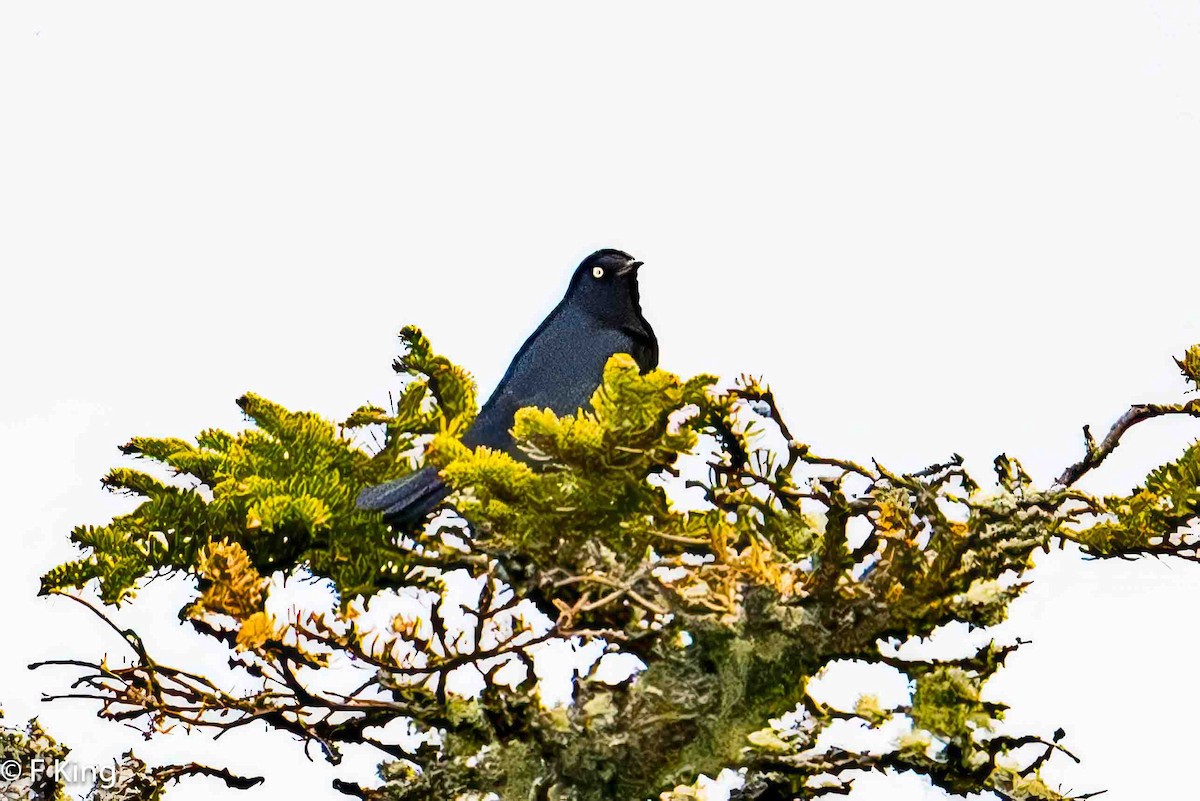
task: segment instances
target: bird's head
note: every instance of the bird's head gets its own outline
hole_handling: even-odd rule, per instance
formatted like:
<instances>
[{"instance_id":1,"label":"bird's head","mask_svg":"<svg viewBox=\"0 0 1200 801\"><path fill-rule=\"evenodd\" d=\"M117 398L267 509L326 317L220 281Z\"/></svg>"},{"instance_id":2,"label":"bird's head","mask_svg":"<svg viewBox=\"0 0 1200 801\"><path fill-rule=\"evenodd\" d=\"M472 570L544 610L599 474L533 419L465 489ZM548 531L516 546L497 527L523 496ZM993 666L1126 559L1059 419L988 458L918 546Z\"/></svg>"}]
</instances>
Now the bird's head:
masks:
<instances>
[{"instance_id":1,"label":"bird's head","mask_svg":"<svg viewBox=\"0 0 1200 801\"><path fill-rule=\"evenodd\" d=\"M637 277L638 269L643 264L626 253L613 249L603 249L591 254L580 263L573 276L568 291L568 299L597 318L617 322L632 311L640 313Z\"/></svg>"}]
</instances>

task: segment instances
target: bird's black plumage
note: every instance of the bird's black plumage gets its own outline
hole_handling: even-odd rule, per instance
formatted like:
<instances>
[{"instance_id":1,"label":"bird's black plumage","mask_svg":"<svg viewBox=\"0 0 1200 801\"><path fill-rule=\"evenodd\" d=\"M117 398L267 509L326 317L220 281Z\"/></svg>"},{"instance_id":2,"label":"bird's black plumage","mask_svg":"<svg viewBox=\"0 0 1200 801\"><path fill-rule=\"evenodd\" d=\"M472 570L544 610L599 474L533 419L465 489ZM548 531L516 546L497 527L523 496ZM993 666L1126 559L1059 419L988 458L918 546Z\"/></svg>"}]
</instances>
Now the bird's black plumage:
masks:
<instances>
[{"instance_id":1,"label":"bird's black plumage","mask_svg":"<svg viewBox=\"0 0 1200 801\"><path fill-rule=\"evenodd\" d=\"M523 457L515 448L510 432L515 412L522 407L548 408L560 415L571 414L586 406L601 380L604 364L615 353L629 353L643 372L658 366L658 343L653 331L641 312L636 271L642 264L620 250L604 249L589 255L576 269L563 299L520 348L498 385L462 439L470 447L485 446ZM433 468L426 468L394 481L365 489L358 498L359 508L380 511L391 525L407 528L420 523L450 492Z\"/></svg>"}]
</instances>

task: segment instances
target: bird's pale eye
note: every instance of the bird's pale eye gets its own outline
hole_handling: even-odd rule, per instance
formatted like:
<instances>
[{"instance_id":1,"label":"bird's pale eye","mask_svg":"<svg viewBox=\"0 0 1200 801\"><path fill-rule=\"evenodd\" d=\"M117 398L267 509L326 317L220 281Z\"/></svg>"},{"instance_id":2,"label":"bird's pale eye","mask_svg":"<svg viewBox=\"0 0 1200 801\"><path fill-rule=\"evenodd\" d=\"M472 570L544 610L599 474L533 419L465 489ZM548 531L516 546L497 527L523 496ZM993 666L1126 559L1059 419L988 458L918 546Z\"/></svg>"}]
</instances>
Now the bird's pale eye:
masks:
<instances>
[{"instance_id":1,"label":"bird's pale eye","mask_svg":"<svg viewBox=\"0 0 1200 801\"><path fill-rule=\"evenodd\" d=\"M594 278L599 279L603 277L605 273L604 268L599 266L593 267L592 273Z\"/></svg>"}]
</instances>

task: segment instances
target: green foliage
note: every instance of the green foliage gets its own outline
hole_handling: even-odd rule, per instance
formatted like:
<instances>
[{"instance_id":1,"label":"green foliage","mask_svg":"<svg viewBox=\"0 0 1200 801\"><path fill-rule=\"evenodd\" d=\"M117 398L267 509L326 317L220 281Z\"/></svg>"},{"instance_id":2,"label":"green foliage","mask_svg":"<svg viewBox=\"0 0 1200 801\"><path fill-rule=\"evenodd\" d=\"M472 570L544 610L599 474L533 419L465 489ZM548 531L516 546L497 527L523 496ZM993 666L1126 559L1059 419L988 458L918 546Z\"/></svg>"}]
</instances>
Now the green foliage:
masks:
<instances>
[{"instance_id":1,"label":"green foliage","mask_svg":"<svg viewBox=\"0 0 1200 801\"><path fill-rule=\"evenodd\" d=\"M1173 548L1190 552L1192 543L1186 539L1188 526L1195 520L1200 509L1200 443L1192 443L1178 459L1153 470L1141 485L1129 495L1105 497L1096 507L1109 517L1079 532L1074 538L1090 553L1099 556L1131 555L1142 552L1168 552Z\"/></svg>"},{"instance_id":2,"label":"green foliage","mask_svg":"<svg viewBox=\"0 0 1200 801\"><path fill-rule=\"evenodd\" d=\"M194 573L199 555L209 543L222 540L242 544L260 573L302 569L330 579L348 597L372 593L392 580L392 566L410 555L397 546L397 537L374 515L358 511L354 500L363 488L408 471L410 450L423 435L460 432L474 414L475 389L469 375L429 351L428 341L416 329L405 329L401 336L409 350L396 365L411 374L393 416L373 407L360 407L342 427L311 413L293 412L251 393L237 401L255 427L236 434L213 429L200 432L194 443L178 438L135 437L122 448L123 453L158 463L191 485L168 484L147 473L125 467L113 469L102 481L107 489L144 498L136 509L104 526L79 526L70 535L85 556L47 572L42 581L43 593L81 587L95 578L105 603L118 603L131 596L141 578L173 572ZM347 431L374 423L386 425L386 446L373 456L362 452Z\"/></svg>"},{"instance_id":3,"label":"green foliage","mask_svg":"<svg viewBox=\"0 0 1200 801\"><path fill-rule=\"evenodd\" d=\"M908 473L817 454L792 434L769 388L748 377L723 388L710 375L684 380L659 369L642 375L626 355L612 358L588 408L571 415L524 408L512 428L524 459L460 443L477 404L473 382L410 327L397 368L408 377L391 411L364 405L340 426L248 395L239 403L256 427L238 434L205 431L195 440L137 438L126 451L163 464L196 484L185 488L127 468L114 469L104 483L145 499L133 513L72 534L84 556L47 574L42 587L51 592L97 580L105 602L125 600L147 576L176 571L203 578L201 597L184 611L198 628L232 649L251 676L283 676L254 695L235 697L156 663L127 635L141 661L121 673L99 671L107 709L141 708L155 723L181 719L194 726L230 726L240 719L265 720L336 755L339 742L372 742L388 754L379 790L340 785L359 798L425 801L475 798L494 791L505 801L547 797L564 801L694 797L694 780L729 767L745 769L741 799L807 798L844 793L862 770L913 770L954 795L989 792L1004 798L1064 799L1040 777L1059 737L998 735L1006 707L983 700L983 688L1016 646L995 643L942 660L903 659L901 646L955 624L994 627L1027 585L1035 553L1072 541L1101 558L1165 553L1196 559L1193 524L1200 504L1200 446L1194 445L1127 495L1096 498L1072 487L1074 480L1101 463L1130 424L1164 414L1200 414L1200 406L1136 407L1099 446L1088 433L1085 457L1051 487L1038 488L1016 459L999 456L988 487L968 474L960 457ZM353 505L361 488L407 472L421 455L448 481L459 517L440 518L421 530L394 532ZM634 678L608 685L593 672L575 678L571 704L551 709L542 705L532 655L546 642L564 638L638 656L644 668ZM911 702L888 709L866 694L852 710L831 709L810 694L813 677L845 659L886 665L910 680ZM281 569L331 578L343 602L339 611L276 621L265 611L266 576ZM318 670L331 650L373 669L377 696L324 695L297 679L299 667ZM892 720L906 732L880 752L859 753L818 745L831 724L848 720L873 728ZM387 634L372 634L359 622L357 600L397 592L429 603L421 619L397 615ZM370 739L364 732L400 716L425 740L412 749ZM483 677L487 688L475 698L457 694L451 677L467 669ZM447 589L454 575L474 579L479 596L472 604L452 601ZM384 441L371 454L357 447L348 430L381 426Z\"/></svg>"},{"instance_id":4,"label":"green foliage","mask_svg":"<svg viewBox=\"0 0 1200 801\"><path fill-rule=\"evenodd\" d=\"M1180 368L1184 376L1195 385L1196 388L1200 388L1200 345L1194 345L1188 349L1182 359L1176 359L1176 363Z\"/></svg>"}]
</instances>

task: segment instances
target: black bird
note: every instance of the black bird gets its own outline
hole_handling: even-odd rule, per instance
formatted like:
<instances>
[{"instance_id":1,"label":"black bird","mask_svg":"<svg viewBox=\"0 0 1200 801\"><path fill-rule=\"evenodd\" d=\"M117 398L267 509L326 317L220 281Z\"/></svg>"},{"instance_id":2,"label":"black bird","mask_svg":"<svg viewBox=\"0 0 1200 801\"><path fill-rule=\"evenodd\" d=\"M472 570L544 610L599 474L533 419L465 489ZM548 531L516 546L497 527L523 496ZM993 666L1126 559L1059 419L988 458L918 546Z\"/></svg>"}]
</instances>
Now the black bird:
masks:
<instances>
[{"instance_id":1,"label":"black bird","mask_svg":"<svg viewBox=\"0 0 1200 801\"><path fill-rule=\"evenodd\" d=\"M641 312L636 271L643 264L621 250L603 249L589 255L576 269L563 299L520 348L502 379L462 439L470 447L485 446L525 458L514 446L510 431L516 410L525 407L548 408L560 415L571 414L586 406L601 380L604 364L615 353L629 353L644 373L658 364L658 344L653 330ZM433 468L427 467L393 481L364 489L356 501L363 510L382 511L388 524L408 529L423 521L451 491Z\"/></svg>"}]
</instances>

